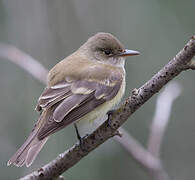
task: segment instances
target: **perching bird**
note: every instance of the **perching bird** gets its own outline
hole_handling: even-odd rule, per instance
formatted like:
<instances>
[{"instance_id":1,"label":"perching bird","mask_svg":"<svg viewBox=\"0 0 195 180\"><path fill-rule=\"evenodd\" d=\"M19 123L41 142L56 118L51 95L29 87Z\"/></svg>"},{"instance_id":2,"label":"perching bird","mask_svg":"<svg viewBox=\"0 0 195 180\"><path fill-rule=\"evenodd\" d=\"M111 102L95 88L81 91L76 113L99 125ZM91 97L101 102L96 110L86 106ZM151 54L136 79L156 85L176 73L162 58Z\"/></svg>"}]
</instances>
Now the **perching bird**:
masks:
<instances>
[{"instance_id":1,"label":"perching bird","mask_svg":"<svg viewBox=\"0 0 195 180\"><path fill-rule=\"evenodd\" d=\"M125 91L125 71L124 67L126 56L138 55L140 52L125 49L118 39L109 33L97 33L97 34L88 39L78 50L54 66L50 71L48 75L48 81L47 86L38 100L38 104L36 108L41 114L30 135L25 142L6 164L10 165L13 164L20 167L26 164L27 167L31 165L38 154L48 139L49 136L72 123L76 123L79 121L92 121L100 117L102 117L118 103L119 103Z\"/></svg>"}]
</instances>

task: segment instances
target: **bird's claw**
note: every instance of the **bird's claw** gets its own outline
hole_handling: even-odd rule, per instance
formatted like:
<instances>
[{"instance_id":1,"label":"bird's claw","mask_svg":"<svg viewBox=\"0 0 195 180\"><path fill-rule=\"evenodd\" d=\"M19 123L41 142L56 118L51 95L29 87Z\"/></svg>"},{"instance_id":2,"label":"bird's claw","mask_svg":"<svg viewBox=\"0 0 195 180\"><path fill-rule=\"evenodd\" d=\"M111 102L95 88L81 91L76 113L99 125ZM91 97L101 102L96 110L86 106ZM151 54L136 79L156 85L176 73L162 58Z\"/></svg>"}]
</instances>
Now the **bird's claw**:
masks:
<instances>
[{"instance_id":1,"label":"bird's claw","mask_svg":"<svg viewBox=\"0 0 195 180\"><path fill-rule=\"evenodd\" d=\"M113 113L115 112L114 108L113 110L109 110L107 113L108 117L107 121L108 120L107 126L110 127L112 127L111 121Z\"/></svg>"}]
</instances>

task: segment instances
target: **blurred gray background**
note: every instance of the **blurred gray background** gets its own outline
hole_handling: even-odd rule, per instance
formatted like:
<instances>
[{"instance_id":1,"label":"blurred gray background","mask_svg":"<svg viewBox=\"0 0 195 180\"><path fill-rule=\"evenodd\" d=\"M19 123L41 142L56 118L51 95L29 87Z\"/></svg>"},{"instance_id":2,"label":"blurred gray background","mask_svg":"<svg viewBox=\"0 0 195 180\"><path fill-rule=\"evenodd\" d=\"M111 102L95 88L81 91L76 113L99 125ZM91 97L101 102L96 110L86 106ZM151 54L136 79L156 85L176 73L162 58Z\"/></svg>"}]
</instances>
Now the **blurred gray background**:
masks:
<instances>
[{"instance_id":1,"label":"blurred gray background","mask_svg":"<svg viewBox=\"0 0 195 180\"><path fill-rule=\"evenodd\" d=\"M112 33L122 41L127 48L134 49L141 52L141 56L129 58L126 64L127 76L127 82L126 97L129 95L131 90L140 86L152 76L178 52L195 32L195 13L194 15L195 0L180 1L176 0L106 0L60 0L56 1L52 0L0 0L0 42L11 44L29 54L49 69L62 59L78 48L83 43L92 35L100 31ZM36 80L22 69L10 62L1 58L0 63L0 160L0 175L1 179L15 179L20 177L50 161L60 153L72 146L77 141L76 138L74 128L71 126L52 136L30 168L19 168L6 166L7 161L10 157L25 140L31 130L38 115L34 110L37 100L45 86ZM177 100L173 107L171 117L164 139L161 151L161 155L165 168L172 179L182 180L195 179L195 144L194 140L195 136L195 120L194 116L195 98L195 83L194 85L195 72L189 71L179 75L176 79L183 87L182 95ZM88 180L111 179L115 180L122 179L151 179L145 171L117 144L113 140L109 140L104 144L93 152L64 174L65 179L74 180L83 179ZM156 96L155 96L143 106L125 123L124 127L137 139L145 145L147 141L150 124L154 113Z\"/></svg>"}]
</instances>

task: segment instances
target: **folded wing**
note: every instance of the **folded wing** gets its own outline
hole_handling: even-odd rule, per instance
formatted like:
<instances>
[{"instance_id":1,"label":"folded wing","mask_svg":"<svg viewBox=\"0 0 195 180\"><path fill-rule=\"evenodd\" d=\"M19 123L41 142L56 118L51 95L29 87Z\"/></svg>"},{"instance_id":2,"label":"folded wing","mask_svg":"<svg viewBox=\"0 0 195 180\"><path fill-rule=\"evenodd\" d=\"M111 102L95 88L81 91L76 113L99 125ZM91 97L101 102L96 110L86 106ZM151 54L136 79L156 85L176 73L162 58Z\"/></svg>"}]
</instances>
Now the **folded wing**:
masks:
<instances>
[{"instance_id":1,"label":"folded wing","mask_svg":"<svg viewBox=\"0 0 195 180\"><path fill-rule=\"evenodd\" d=\"M73 122L78 120L88 113L92 111L97 107L103 103L110 100L116 96L121 86L122 81L122 77L117 74L117 78L112 78L108 80L103 82L99 82L83 80L77 80L70 82L64 81L49 88L46 88L39 99L37 107L40 109L45 109L52 108L53 114L47 121L38 134L38 138L41 140L59 130L63 128Z\"/></svg>"}]
</instances>

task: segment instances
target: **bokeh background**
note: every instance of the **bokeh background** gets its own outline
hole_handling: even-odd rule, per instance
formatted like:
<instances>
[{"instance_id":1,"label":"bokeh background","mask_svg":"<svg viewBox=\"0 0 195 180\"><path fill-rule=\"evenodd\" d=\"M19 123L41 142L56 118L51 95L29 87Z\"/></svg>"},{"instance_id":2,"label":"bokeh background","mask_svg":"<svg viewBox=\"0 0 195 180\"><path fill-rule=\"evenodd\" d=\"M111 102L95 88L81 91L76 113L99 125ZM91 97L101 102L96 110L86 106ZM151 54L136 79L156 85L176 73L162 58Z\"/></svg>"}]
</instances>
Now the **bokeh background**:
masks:
<instances>
[{"instance_id":1,"label":"bokeh background","mask_svg":"<svg viewBox=\"0 0 195 180\"><path fill-rule=\"evenodd\" d=\"M146 81L174 56L184 45L195 32L195 13L194 15L195 0L180 1L176 0L106 0L60 0L56 1L48 0L0 0L0 42L13 45L29 54L49 69L62 59L78 48L83 43L92 35L100 31L112 33L120 39L128 48L141 51L141 56L129 58L126 65L127 75L127 86L126 97L129 95L131 90L140 86ZM7 161L10 157L24 141L28 135L38 115L34 110L37 99L45 86L36 80L22 69L5 59L1 58L0 61L0 178L6 180L18 178L50 161L66 149L70 147L77 141L72 125L53 136L52 136L30 168L19 168L6 166ZM195 179L195 144L194 140L195 136L195 120L194 116L195 98L195 83L194 85L195 72L189 71L179 75L176 79L182 85L183 89L182 94L176 102L173 107L169 124L165 134L161 151L161 155L165 168L170 176L174 179L180 180ZM93 152L64 174L65 179L75 180L80 179L90 180L109 179L141 179L148 180L152 178L126 153L126 151L111 139ZM154 113L156 96L155 96L143 106L125 123L124 127L138 140L144 145L146 145L151 121Z\"/></svg>"}]
</instances>

